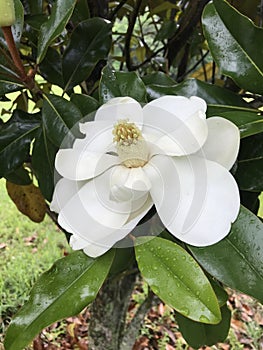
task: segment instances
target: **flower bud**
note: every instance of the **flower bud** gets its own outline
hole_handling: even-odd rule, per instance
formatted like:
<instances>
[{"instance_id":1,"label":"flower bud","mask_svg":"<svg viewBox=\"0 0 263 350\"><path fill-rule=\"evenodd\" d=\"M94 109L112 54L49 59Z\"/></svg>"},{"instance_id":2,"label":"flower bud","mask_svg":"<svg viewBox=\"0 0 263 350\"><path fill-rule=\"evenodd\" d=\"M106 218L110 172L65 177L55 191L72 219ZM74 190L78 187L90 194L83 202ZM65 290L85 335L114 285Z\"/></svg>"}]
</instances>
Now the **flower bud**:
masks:
<instances>
[{"instance_id":1,"label":"flower bud","mask_svg":"<svg viewBox=\"0 0 263 350\"><path fill-rule=\"evenodd\" d=\"M15 14L14 1L12 0L0 0L0 27L9 26L13 25L15 22Z\"/></svg>"}]
</instances>

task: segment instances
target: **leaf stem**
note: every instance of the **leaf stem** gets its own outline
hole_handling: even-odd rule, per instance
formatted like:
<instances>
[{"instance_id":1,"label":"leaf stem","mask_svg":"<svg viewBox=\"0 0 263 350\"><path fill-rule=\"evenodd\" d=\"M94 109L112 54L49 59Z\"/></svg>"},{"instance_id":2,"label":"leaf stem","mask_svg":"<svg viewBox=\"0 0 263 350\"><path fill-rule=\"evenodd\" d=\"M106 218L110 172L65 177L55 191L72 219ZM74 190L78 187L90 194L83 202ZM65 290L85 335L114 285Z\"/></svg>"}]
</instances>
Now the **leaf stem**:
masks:
<instances>
[{"instance_id":1,"label":"leaf stem","mask_svg":"<svg viewBox=\"0 0 263 350\"><path fill-rule=\"evenodd\" d=\"M5 26L7 27L2 27L2 30L9 50L12 58L17 69L20 77L23 81L26 81L27 77L24 67L19 54L18 50L14 41L13 35L11 30L11 26Z\"/></svg>"}]
</instances>

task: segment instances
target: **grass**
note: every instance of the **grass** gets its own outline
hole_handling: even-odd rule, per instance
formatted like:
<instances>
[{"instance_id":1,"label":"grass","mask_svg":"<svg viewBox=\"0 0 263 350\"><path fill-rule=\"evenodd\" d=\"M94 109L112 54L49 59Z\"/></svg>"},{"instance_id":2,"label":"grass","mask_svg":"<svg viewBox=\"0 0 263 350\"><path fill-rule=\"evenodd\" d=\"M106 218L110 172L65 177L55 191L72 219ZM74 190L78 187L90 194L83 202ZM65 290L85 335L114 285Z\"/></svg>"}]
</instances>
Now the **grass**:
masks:
<instances>
[{"instance_id":1,"label":"grass","mask_svg":"<svg viewBox=\"0 0 263 350\"><path fill-rule=\"evenodd\" d=\"M63 256L64 250L68 249L66 240L63 233L59 232L54 224L47 216L41 224L34 223L16 209L15 205L8 196L5 187L5 182L2 178L0 181L0 251L1 255L0 262L1 275L0 284L1 299L0 310L0 339L5 330L5 325L17 310L27 299L32 286L42 272L46 270L52 265L54 261Z\"/></svg>"}]
</instances>

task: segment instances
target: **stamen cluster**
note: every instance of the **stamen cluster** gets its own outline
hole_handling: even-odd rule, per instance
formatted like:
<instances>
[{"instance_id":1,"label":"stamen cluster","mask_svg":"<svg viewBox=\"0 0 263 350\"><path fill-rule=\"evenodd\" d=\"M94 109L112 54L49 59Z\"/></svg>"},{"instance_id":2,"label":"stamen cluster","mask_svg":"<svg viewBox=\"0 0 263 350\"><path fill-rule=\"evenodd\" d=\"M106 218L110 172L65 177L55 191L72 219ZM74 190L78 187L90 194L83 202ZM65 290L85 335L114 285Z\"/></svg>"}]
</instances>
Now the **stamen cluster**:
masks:
<instances>
[{"instance_id":1,"label":"stamen cluster","mask_svg":"<svg viewBox=\"0 0 263 350\"><path fill-rule=\"evenodd\" d=\"M114 136L113 141L121 145L127 146L131 144L136 144L138 140L138 139L142 137L141 132L135 124L133 123L128 122L128 120L120 120L114 127L113 131L112 132Z\"/></svg>"}]
</instances>

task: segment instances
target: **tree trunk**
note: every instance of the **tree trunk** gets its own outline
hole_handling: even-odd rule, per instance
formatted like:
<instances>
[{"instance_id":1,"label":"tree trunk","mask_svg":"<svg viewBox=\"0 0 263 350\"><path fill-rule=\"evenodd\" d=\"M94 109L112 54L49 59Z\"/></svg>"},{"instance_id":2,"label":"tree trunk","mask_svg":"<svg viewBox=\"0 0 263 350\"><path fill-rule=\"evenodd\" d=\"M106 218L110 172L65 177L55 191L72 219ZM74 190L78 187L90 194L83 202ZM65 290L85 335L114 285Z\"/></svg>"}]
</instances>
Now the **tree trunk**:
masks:
<instances>
[{"instance_id":1,"label":"tree trunk","mask_svg":"<svg viewBox=\"0 0 263 350\"><path fill-rule=\"evenodd\" d=\"M89 350L119 350L124 333L126 318L126 316L131 294L133 290L136 278L136 274L131 274L120 278L118 280L115 278L107 280L92 305L90 310L91 314L91 319L89 327Z\"/></svg>"}]
</instances>

